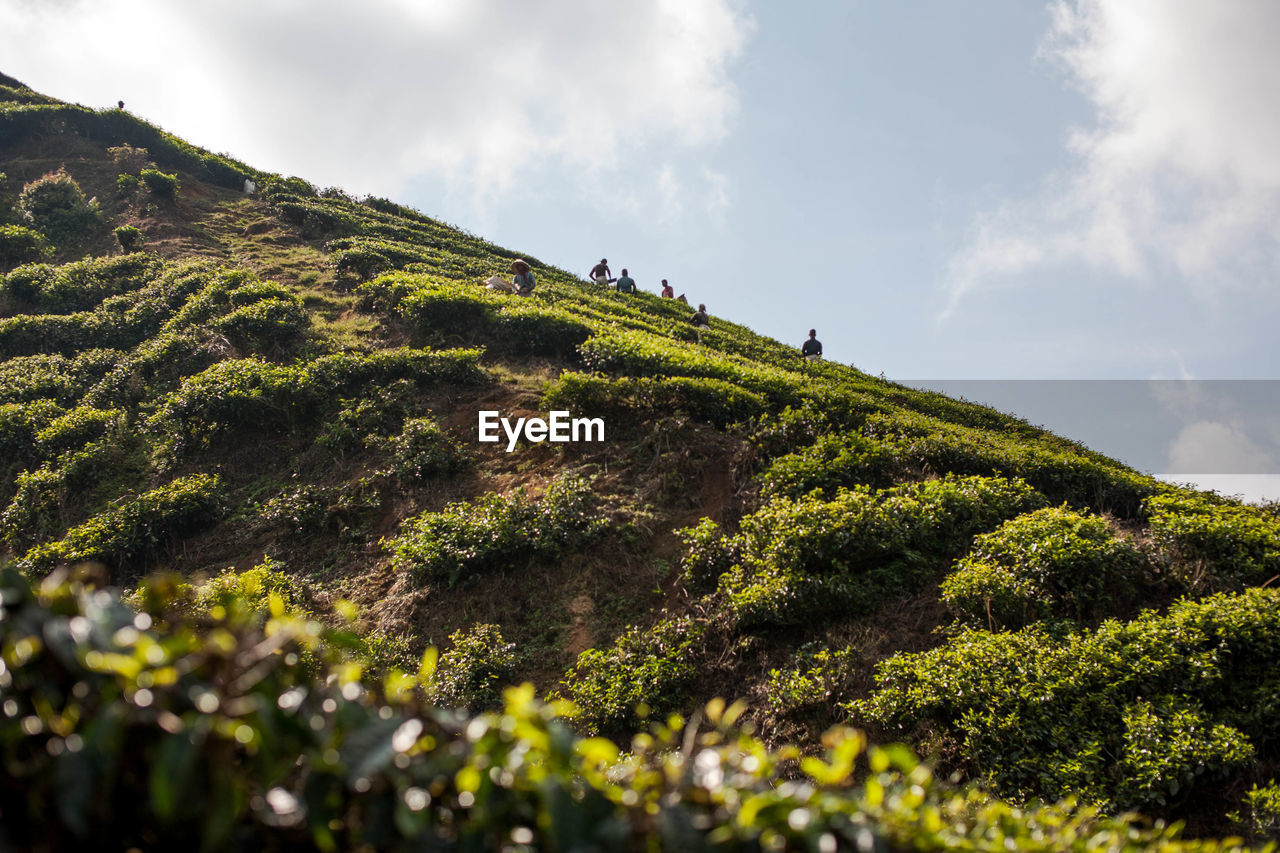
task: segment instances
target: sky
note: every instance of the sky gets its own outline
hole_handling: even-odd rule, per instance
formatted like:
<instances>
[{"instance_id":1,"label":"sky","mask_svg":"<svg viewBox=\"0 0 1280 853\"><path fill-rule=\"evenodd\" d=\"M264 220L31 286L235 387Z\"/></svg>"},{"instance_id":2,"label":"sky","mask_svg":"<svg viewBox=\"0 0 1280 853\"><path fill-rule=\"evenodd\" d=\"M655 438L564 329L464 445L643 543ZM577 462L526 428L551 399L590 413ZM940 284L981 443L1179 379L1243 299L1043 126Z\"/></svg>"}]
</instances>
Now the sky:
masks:
<instances>
[{"instance_id":1,"label":"sky","mask_svg":"<svg viewBox=\"0 0 1280 853\"><path fill-rule=\"evenodd\" d=\"M1280 230L1280 4L1251 0L988 0L982 3L813 0L803 4L742 0L221 0L0 0L0 70L47 94L97 107L125 100L130 111L211 150L353 193L383 195L583 276L603 256L654 292L662 278L713 313L798 345L815 326L829 357L898 380L1256 380L1277 378ZM1205 416L1204 439L1257 449L1260 474L1280 456L1280 438L1262 422ZM1171 444L1168 465L1186 456Z\"/></svg>"}]
</instances>

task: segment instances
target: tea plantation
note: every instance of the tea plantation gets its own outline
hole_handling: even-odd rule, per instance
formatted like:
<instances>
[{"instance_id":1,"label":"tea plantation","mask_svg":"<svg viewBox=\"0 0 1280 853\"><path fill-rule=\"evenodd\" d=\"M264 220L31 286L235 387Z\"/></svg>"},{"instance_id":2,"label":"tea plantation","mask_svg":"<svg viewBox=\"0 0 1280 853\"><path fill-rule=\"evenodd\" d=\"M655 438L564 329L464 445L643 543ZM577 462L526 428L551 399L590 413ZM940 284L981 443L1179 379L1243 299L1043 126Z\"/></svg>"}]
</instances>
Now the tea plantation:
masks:
<instances>
[{"instance_id":1,"label":"tea plantation","mask_svg":"<svg viewBox=\"0 0 1280 853\"><path fill-rule=\"evenodd\" d=\"M1280 511L1169 486L1017 418L819 361L717 316L698 342L686 305L647 294L617 294L382 198L357 198L201 150L127 113L60 103L0 74L0 843L5 848L422 850L1216 850L1262 848L1280 836ZM604 442L479 442L478 412L529 418L559 409L606 422ZM483 289L522 256L538 284L525 298Z\"/></svg>"}]
</instances>

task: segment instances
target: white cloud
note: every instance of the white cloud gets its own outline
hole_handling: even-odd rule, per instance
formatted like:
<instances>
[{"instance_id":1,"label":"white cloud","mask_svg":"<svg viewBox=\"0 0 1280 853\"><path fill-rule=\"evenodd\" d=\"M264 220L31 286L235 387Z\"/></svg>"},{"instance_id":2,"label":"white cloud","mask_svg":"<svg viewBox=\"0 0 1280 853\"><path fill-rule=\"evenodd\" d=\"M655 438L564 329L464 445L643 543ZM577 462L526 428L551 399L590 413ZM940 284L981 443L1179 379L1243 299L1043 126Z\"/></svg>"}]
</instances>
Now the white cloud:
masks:
<instances>
[{"instance_id":1,"label":"white cloud","mask_svg":"<svg viewBox=\"0 0 1280 853\"><path fill-rule=\"evenodd\" d=\"M1191 474L1261 474L1273 472L1275 459L1272 454L1258 444L1238 426L1215 421L1203 420L1184 426L1170 445L1168 471Z\"/></svg>"},{"instance_id":2,"label":"white cloud","mask_svg":"<svg viewBox=\"0 0 1280 853\"><path fill-rule=\"evenodd\" d=\"M1051 265L1082 263L1098 270L1138 279L1157 273L1185 281L1205 294L1270 286L1280 257L1280 115L1273 105L1280 88L1280 54L1273 45L1280 28L1280 4L1247 0L1065 0L1052 5L1054 25L1041 53L1060 66L1095 108L1096 126L1076 131L1067 142L1076 161L1068 172L1048 177L1036 198L1010 200L979 218L970 244L953 258L948 269L949 313L966 293L1002 278Z\"/></svg>"},{"instance_id":3,"label":"white cloud","mask_svg":"<svg viewBox=\"0 0 1280 853\"><path fill-rule=\"evenodd\" d=\"M434 175L482 192L500 190L528 170L548 165L589 174L615 168L637 152L659 146L689 151L712 146L726 136L738 104L729 71L754 25L734 0L545 0L519 3L494 0L237 0L201 4L153 0L35 3L25 0L0 0L0 52L7 72L53 95L105 106L123 97L130 109L196 142L271 169L286 170L357 191L397 192L415 175Z\"/></svg>"}]
</instances>

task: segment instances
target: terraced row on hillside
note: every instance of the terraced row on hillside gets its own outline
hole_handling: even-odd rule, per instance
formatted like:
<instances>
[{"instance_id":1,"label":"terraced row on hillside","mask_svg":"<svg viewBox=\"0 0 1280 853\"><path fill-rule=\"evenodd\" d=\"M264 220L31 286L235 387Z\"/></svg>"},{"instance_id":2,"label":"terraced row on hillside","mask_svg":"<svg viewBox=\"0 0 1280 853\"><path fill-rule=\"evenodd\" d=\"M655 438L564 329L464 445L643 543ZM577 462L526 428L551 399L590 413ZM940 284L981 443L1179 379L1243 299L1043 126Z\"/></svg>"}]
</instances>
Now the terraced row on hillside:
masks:
<instances>
[{"instance_id":1,"label":"terraced row on hillside","mask_svg":"<svg viewBox=\"0 0 1280 853\"><path fill-rule=\"evenodd\" d=\"M175 572L186 611L224 618L232 596L354 627L348 651L376 671L416 665L428 645L445 651L423 688L439 702L481 709L499 703L498 687L523 681L573 701L578 731L628 738L648 715L689 714L716 695L747 700L745 716L772 746L793 741L812 751L830 724L860 725L881 740L906 739L952 770L1018 802L1075 795L1104 809L1190 820L1198 833L1238 826L1263 834L1277 831L1280 634L1273 580L1280 571L1280 513L1166 485L1012 416L890 383L837 362L805 363L793 349L717 316L699 342L682 303L604 291L527 255L539 285L528 299L492 293L479 285L518 255L382 198L356 199L200 151L120 111L95 111L46 99L4 77L0 112L0 530L4 556L34 580L69 564L107 584L133 589L149 572ZM477 440L479 410L523 417L560 409L606 422L603 443L523 443L513 452Z\"/></svg>"}]
</instances>

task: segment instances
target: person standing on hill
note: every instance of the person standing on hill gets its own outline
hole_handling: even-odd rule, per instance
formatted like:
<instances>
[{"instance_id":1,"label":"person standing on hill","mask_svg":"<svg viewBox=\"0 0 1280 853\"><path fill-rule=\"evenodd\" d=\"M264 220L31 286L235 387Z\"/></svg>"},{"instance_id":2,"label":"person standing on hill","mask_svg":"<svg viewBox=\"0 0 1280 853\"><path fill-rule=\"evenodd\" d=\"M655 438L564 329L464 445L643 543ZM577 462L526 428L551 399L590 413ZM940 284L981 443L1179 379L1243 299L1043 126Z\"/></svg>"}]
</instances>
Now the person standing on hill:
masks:
<instances>
[{"instance_id":1,"label":"person standing on hill","mask_svg":"<svg viewBox=\"0 0 1280 853\"><path fill-rule=\"evenodd\" d=\"M603 257L599 264L595 265L592 269L590 275L591 280L602 286L607 286L610 282L610 271L607 260Z\"/></svg>"},{"instance_id":2,"label":"person standing on hill","mask_svg":"<svg viewBox=\"0 0 1280 853\"><path fill-rule=\"evenodd\" d=\"M662 281L662 285L661 298L674 298L674 290L664 278Z\"/></svg>"},{"instance_id":3,"label":"person standing on hill","mask_svg":"<svg viewBox=\"0 0 1280 853\"><path fill-rule=\"evenodd\" d=\"M520 295L531 295L535 285L535 281L529 264L522 259L515 259L511 265L511 270L514 274L512 284L516 293Z\"/></svg>"},{"instance_id":4,"label":"person standing on hill","mask_svg":"<svg viewBox=\"0 0 1280 853\"><path fill-rule=\"evenodd\" d=\"M705 304L699 304L698 309L690 318L690 322L694 325L698 342L701 343L703 332L709 329L709 316L706 310Z\"/></svg>"},{"instance_id":5,"label":"person standing on hill","mask_svg":"<svg viewBox=\"0 0 1280 853\"><path fill-rule=\"evenodd\" d=\"M616 286L619 293L636 293L636 285L634 281L628 274L628 270L624 268L621 272L621 276L617 279Z\"/></svg>"},{"instance_id":6,"label":"person standing on hill","mask_svg":"<svg viewBox=\"0 0 1280 853\"><path fill-rule=\"evenodd\" d=\"M804 342L801 349L802 356L808 361L816 361L821 359L823 351L822 343L816 339L816 330L812 329L809 332L809 339Z\"/></svg>"}]
</instances>

